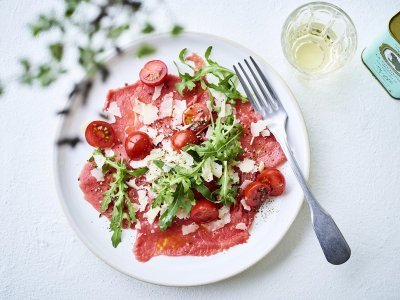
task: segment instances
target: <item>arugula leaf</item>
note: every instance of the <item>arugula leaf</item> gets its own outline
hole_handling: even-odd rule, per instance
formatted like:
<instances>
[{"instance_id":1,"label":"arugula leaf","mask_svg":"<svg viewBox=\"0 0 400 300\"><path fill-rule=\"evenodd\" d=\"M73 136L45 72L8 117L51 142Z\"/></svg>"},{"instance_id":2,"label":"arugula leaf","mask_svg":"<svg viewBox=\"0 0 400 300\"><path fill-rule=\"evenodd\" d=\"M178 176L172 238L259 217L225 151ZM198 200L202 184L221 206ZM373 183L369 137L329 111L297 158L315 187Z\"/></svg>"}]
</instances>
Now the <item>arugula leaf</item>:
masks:
<instances>
[{"instance_id":1,"label":"arugula leaf","mask_svg":"<svg viewBox=\"0 0 400 300\"><path fill-rule=\"evenodd\" d=\"M156 165L158 168L162 169L164 165L165 165L163 161L159 160L153 160L152 163Z\"/></svg>"},{"instance_id":2,"label":"arugula leaf","mask_svg":"<svg viewBox=\"0 0 400 300\"><path fill-rule=\"evenodd\" d=\"M202 182L202 184L196 185L194 187L202 196L211 201L214 202L215 200L211 192L208 188L209 187L205 186Z\"/></svg>"},{"instance_id":3,"label":"arugula leaf","mask_svg":"<svg viewBox=\"0 0 400 300\"><path fill-rule=\"evenodd\" d=\"M189 91L193 90L197 83L200 83L203 89L212 89L220 92L226 95L230 103L234 103L239 98L242 102L246 102L249 100L237 90L237 86L238 80L236 74L231 70L218 64L210 58L212 46L209 46L205 53L205 59L208 64L190 74L186 72L182 74L176 62L175 65L177 66L178 72L181 82L177 83L176 87L179 93L183 95L185 89ZM186 62L186 58L187 48L181 50L178 57L181 63L193 70L195 69ZM212 80L207 80L207 76L210 76L217 80L217 83L212 83Z\"/></svg>"},{"instance_id":4,"label":"arugula leaf","mask_svg":"<svg viewBox=\"0 0 400 300\"><path fill-rule=\"evenodd\" d=\"M109 183L109 187L103 194L103 198L101 202L101 212L103 213L107 211L112 204L113 208L110 224L110 229L113 233L111 239L113 247L117 247L121 241L123 220L127 220L128 224L132 224L137 221L135 211L127 192L128 186L126 183L130 178L140 176L147 172L147 168L143 168L134 170L128 170L126 165L123 159L117 161L115 157L106 157L100 149L95 149L92 156L88 161L94 161L94 155L101 155L105 160L102 170L116 169L111 175L114 179ZM128 213L125 212L126 209Z\"/></svg>"},{"instance_id":5,"label":"arugula leaf","mask_svg":"<svg viewBox=\"0 0 400 300\"><path fill-rule=\"evenodd\" d=\"M159 221L160 229L163 230L167 229L171 224L176 214L179 207L183 206L183 203L185 195L183 183L182 185L181 183L177 185L175 192L173 196L175 201L171 204L173 205L168 206L167 210L160 216Z\"/></svg>"}]
</instances>

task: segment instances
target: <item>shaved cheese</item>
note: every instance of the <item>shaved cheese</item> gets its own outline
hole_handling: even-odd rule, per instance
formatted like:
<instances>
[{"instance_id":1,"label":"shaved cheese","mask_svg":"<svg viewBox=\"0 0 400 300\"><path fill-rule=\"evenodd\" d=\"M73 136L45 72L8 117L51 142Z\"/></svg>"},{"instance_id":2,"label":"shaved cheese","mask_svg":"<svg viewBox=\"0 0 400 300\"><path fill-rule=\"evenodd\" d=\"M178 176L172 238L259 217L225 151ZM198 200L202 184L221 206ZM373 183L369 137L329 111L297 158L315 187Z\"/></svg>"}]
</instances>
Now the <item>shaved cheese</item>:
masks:
<instances>
[{"instance_id":1,"label":"shaved cheese","mask_svg":"<svg viewBox=\"0 0 400 300\"><path fill-rule=\"evenodd\" d=\"M256 161L246 158L238 164L238 166L241 172L245 173L254 172L255 162Z\"/></svg>"},{"instance_id":2,"label":"shaved cheese","mask_svg":"<svg viewBox=\"0 0 400 300\"><path fill-rule=\"evenodd\" d=\"M161 94L162 89L164 85L165 84L162 84L154 87L154 92L152 96L152 101L155 101Z\"/></svg>"},{"instance_id":3,"label":"shaved cheese","mask_svg":"<svg viewBox=\"0 0 400 300\"><path fill-rule=\"evenodd\" d=\"M228 175L232 180L232 181L234 184L239 183L240 179L238 172L234 171L233 167L231 166L229 166L228 169Z\"/></svg>"},{"instance_id":4,"label":"shaved cheese","mask_svg":"<svg viewBox=\"0 0 400 300\"><path fill-rule=\"evenodd\" d=\"M182 165L185 165L190 167L191 166L194 164L194 158L189 154L185 152L181 152L180 155L180 157L182 161Z\"/></svg>"},{"instance_id":5,"label":"shaved cheese","mask_svg":"<svg viewBox=\"0 0 400 300\"><path fill-rule=\"evenodd\" d=\"M106 160L106 158L102 155L95 154L93 156L96 167L97 168L92 169L90 173L91 173L92 176L96 178L97 181L103 181L104 179L104 175L102 171L102 168Z\"/></svg>"},{"instance_id":6,"label":"shaved cheese","mask_svg":"<svg viewBox=\"0 0 400 300\"><path fill-rule=\"evenodd\" d=\"M96 168L95 168L90 171L90 172L93 177L96 178L97 181L103 181L104 179L104 175L103 173L100 169Z\"/></svg>"},{"instance_id":7,"label":"shaved cheese","mask_svg":"<svg viewBox=\"0 0 400 300\"><path fill-rule=\"evenodd\" d=\"M140 160L134 161L136 160L131 160L129 164L133 169L142 168L147 166L147 162L144 160Z\"/></svg>"},{"instance_id":8,"label":"shaved cheese","mask_svg":"<svg viewBox=\"0 0 400 300\"><path fill-rule=\"evenodd\" d=\"M247 205L247 202L246 204L245 199L242 199L240 202L245 210L250 211L251 209L251 207Z\"/></svg>"},{"instance_id":9,"label":"shaved cheese","mask_svg":"<svg viewBox=\"0 0 400 300\"><path fill-rule=\"evenodd\" d=\"M247 227L245 223L238 223L235 227L236 229L241 230L247 230Z\"/></svg>"},{"instance_id":10,"label":"shaved cheese","mask_svg":"<svg viewBox=\"0 0 400 300\"><path fill-rule=\"evenodd\" d=\"M167 209L169 205L164 203L165 204L161 205L160 210L160 215L162 215Z\"/></svg>"},{"instance_id":11,"label":"shaved cheese","mask_svg":"<svg viewBox=\"0 0 400 300\"><path fill-rule=\"evenodd\" d=\"M187 210L183 208L179 208L176 214L176 217L179 219L185 219L189 217L189 215L187 211L185 211Z\"/></svg>"},{"instance_id":12,"label":"shaved cheese","mask_svg":"<svg viewBox=\"0 0 400 300\"><path fill-rule=\"evenodd\" d=\"M100 170L100 172L102 168L106 160L106 159L103 155L95 154L94 156L93 154L94 161L96 165L96 168Z\"/></svg>"},{"instance_id":13,"label":"shaved cheese","mask_svg":"<svg viewBox=\"0 0 400 300\"><path fill-rule=\"evenodd\" d=\"M219 164L215 162L212 162L211 165L211 169L212 173L215 177L220 178L222 175L222 165Z\"/></svg>"},{"instance_id":14,"label":"shaved cheese","mask_svg":"<svg viewBox=\"0 0 400 300\"><path fill-rule=\"evenodd\" d=\"M139 210L141 212L145 210L147 206L148 202L148 200L147 191L144 189L139 189L141 190L137 190L139 205L140 205Z\"/></svg>"},{"instance_id":15,"label":"shaved cheese","mask_svg":"<svg viewBox=\"0 0 400 300\"><path fill-rule=\"evenodd\" d=\"M223 227L227 224L231 222L230 210L229 206L224 206L219 209L219 219L208 223L206 224L202 224L207 230L211 231L215 231Z\"/></svg>"},{"instance_id":16,"label":"shaved cheese","mask_svg":"<svg viewBox=\"0 0 400 300\"><path fill-rule=\"evenodd\" d=\"M171 92L164 96L160 105L160 118L171 117L173 113L173 93Z\"/></svg>"},{"instance_id":17,"label":"shaved cheese","mask_svg":"<svg viewBox=\"0 0 400 300\"><path fill-rule=\"evenodd\" d=\"M211 162L211 158L207 158L202 167L202 173L201 175L206 182L209 182L213 180L213 176Z\"/></svg>"},{"instance_id":18,"label":"shaved cheese","mask_svg":"<svg viewBox=\"0 0 400 300\"><path fill-rule=\"evenodd\" d=\"M197 231L199 227L200 226L195 223L192 223L188 225L182 225L182 235L186 235Z\"/></svg>"},{"instance_id":19,"label":"shaved cheese","mask_svg":"<svg viewBox=\"0 0 400 300\"><path fill-rule=\"evenodd\" d=\"M245 189L247 185L251 183L253 181L248 180L244 180L240 187L240 189Z\"/></svg>"},{"instance_id":20,"label":"shaved cheese","mask_svg":"<svg viewBox=\"0 0 400 300\"><path fill-rule=\"evenodd\" d=\"M258 170L260 172L264 170L265 166L264 162L262 160L259 165Z\"/></svg>"},{"instance_id":21,"label":"shaved cheese","mask_svg":"<svg viewBox=\"0 0 400 300\"><path fill-rule=\"evenodd\" d=\"M122 116L120 109L117 103L117 102L113 101L115 102L111 102L108 108L105 112L109 117L109 121L110 123L114 123L116 121L115 116L121 118Z\"/></svg>"},{"instance_id":22,"label":"shaved cheese","mask_svg":"<svg viewBox=\"0 0 400 300\"><path fill-rule=\"evenodd\" d=\"M135 229L141 229L141 224L139 220L138 219L135 225Z\"/></svg>"},{"instance_id":23,"label":"shaved cheese","mask_svg":"<svg viewBox=\"0 0 400 300\"><path fill-rule=\"evenodd\" d=\"M173 119L173 122L172 122L174 126L182 124L183 114L187 107L186 100L174 100L173 103L173 111L172 115Z\"/></svg>"},{"instance_id":24,"label":"shaved cheese","mask_svg":"<svg viewBox=\"0 0 400 300\"><path fill-rule=\"evenodd\" d=\"M105 149L105 156L108 157L113 157L115 154L113 150L111 149Z\"/></svg>"},{"instance_id":25,"label":"shaved cheese","mask_svg":"<svg viewBox=\"0 0 400 300\"><path fill-rule=\"evenodd\" d=\"M164 138L165 137L162 133L158 135L158 133L157 129L147 126L143 126L138 130L147 133L152 140L152 143L157 146Z\"/></svg>"},{"instance_id":26,"label":"shaved cheese","mask_svg":"<svg viewBox=\"0 0 400 300\"><path fill-rule=\"evenodd\" d=\"M266 130L261 131L261 135L264 137L269 136L271 135L270 131L268 129L264 129Z\"/></svg>"},{"instance_id":27,"label":"shaved cheese","mask_svg":"<svg viewBox=\"0 0 400 300\"><path fill-rule=\"evenodd\" d=\"M254 138L260 136L260 132L261 134L265 134L261 136L267 136L269 135L269 131L267 128L267 123L269 123L265 120L259 120L259 121L251 123L250 130L252 135L252 139L250 143L251 145L253 142Z\"/></svg>"},{"instance_id":28,"label":"shaved cheese","mask_svg":"<svg viewBox=\"0 0 400 300\"><path fill-rule=\"evenodd\" d=\"M142 122L147 125L151 124L158 119L158 111L159 111L157 107L151 104L146 104L142 102L138 101L137 100L133 108L133 111L139 114L141 117Z\"/></svg>"},{"instance_id":29,"label":"shaved cheese","mask_svg":"<svg viewBox=\"0 0 400 300\"><path fill-rule=\"evenodd\" d=\"M153 144L157 146L164 138L165 137L164 134L161 134L157 136L153 139Z\"/></svg>"},{"instance_id":30,"label":"shaved cheese","mask_svg":"<svg viewBox=\"0 0 400 300\"><path fill-rule=\"evenodd\" d=\"M213 128L210 126L209 126L206 132L205 137L207 140L210 139L211 135L212 137Z\"/></svg>"},{"instance_id":31,"label":"shaved cheese","mask_svg":"<svg viewBox=\"0 0 400 300\"><path fill-rule=\"evenodd\" d=\"M132 208L133 206L134 212L135 212L139 211L140 205L136 203L132 203Z\"/></svg>"},{"instance_id":32,"label":"shaved cheese","mask_svg":"<svg viewBox=\"0 0 400 300\"><path fill-rule=\"evenodd\" d=\"M155 207L150 209L144 214L150 224L153 224L155 219L159 213L161 209L160 207Z\"/></svg>"},{"instance_id":33,"label":"shaved cheese","mask_svg":"<svg viewBox=\"0 0 400 300\"><path fill-rule=\"evenodd\" d=\"M218 115L218 116L222 118L232 114L232 110L233 110L231 105L226 103L225 105L221 105L220 107L221 109Z\"/></svg>"},{"instance_id":34,"label":"shaved cheese","mask_svg":"<svg viewBox=\"0 0 400 300\"><path fill-rule=\"evenodd\" d=\"M266 129L267 129L267 123L269 123L265 120L259 120L256 122L252 122L250 128L251 134L255 137L259 136L262 131Z\"/></svg>"},{"instance_id":35,"label":"shaved cheese","mask_svg":"<svg viewBox=\"0 0 400 300\"><path fill-rule=\"evenodd\" d=\"M126 182L126 183L129 187L134 188L137 190L141 189L141 187L137 186L136 182L136 178L133 178Z\"/></svg>"}]
</instances>

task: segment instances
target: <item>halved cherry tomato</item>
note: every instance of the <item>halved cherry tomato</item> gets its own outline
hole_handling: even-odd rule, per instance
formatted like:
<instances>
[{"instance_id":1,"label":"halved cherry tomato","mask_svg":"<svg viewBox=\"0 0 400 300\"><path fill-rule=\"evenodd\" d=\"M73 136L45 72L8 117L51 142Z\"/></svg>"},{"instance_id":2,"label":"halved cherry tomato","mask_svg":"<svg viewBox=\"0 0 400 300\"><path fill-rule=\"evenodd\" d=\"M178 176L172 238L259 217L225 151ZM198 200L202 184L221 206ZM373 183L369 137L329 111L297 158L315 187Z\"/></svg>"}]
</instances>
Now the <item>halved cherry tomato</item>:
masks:
<instances>
[{"instance_id":1,"label":"halved cherry tomato","mask_svg":"<svg viewBox=\"0 0 400 300\"><path fill-rule=\"evenodd\" d=\"M100 148L111 148L114 144L115 138L115 134L113 129L111 125L104 121L92 121L86 128L85 133L85 137L89 145Z\"/></svg>"},{"instance_id":2,"label":"halved cherry tomato","mask_svg":"<svg viewBox=\"0 0 400 300\"><path fill-rule=\"evenodd\" d=\"M197 223L207 223L217 219L219 215L217 205L205 199L202 199L197 201L195 205L191 208L190 216L191 220L192 220Z\"/></svg>"},{"instance_id":3,"label":"halved cherry tomato","mask_svg":"<svg viewBox=\"0 0 400 300\"><path fill-rule=\"evenodd\" d=\"M165 63L159 60L154 60L147 62L141 70L139 74L140 80L145 84L149 86L155 86L159 85L164 82L167 76L168 72L168 71L167 67Z\"/></svg>"},{"instance_id":4,"label":"halved cherry tomato","mask_svg":"<svg viewBox=\"0 0 400 300\"><path fill-rule=\"evenodd\" d=\"M205 104L197 103L195 103L184 111L183 116L183 123L187 125L192 124L190 128L191 131L197 132L201 131L207 127L210 124L211 118L209 109L207 108Z\"/></svg>"},{"instance_id":5,"label":"halved cherry tomato","mask_svg":"<svg viewBox=\"0 0 400 300\"><path fill-rule=\"evenodd\" d=\"M183 130L175 132L171 138L172 147L177 151L190 144L198 144L199 141L195 133L189 130Z\"/></svg>"},{"instance_id":6,"label":"halved cherry tomato","mask_svg":"<svg viewBox=\"0 0 400 300\"><path fill-rule=\"evenodd\" d=\"M248 205L252 207L256 207L258 206L267 200L269 196L271 191L271 186L267 183L256 182L258 181L251 183L247 185L244 191L244 197L245 201Z\"/></svg>"},{"instance_id":7,"label":"halved cherry tomato","mask_svg":"<svg viewBox=\"0 0 400 300\"><path fill-rule=\"evenodd\" d=\"M277 196L281 195L284 191L285 187L285 179L281 172L279 170L271 168L268 168L261 172L257 177L257 181L261 182L262 183L269 183L272 189L270 193L271 196Z\"/></svg>"},{"instance_id":8,"label":"halved cherry tomato","mask_svg":"<svg viewBox=\"0 0 400 300\"><path fill-rule=\"evenodd\" d=\"M139 131L135 131L128 135L128 136L125 140L125 149L128 156L133 160L138 160L142 159L148 155L153 148L153 145L151 139L146 133Z\"/></svg>"}]
</instances>

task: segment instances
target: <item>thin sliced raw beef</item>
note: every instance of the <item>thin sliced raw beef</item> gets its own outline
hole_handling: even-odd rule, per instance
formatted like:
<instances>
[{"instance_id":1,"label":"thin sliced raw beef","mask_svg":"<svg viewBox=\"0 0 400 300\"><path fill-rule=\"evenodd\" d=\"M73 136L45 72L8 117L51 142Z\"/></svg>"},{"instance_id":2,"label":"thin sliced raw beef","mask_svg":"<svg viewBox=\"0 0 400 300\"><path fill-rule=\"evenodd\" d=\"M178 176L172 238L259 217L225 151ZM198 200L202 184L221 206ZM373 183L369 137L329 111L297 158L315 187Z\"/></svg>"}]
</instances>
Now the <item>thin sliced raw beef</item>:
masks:
<instances>
[{"instance_id":1,"label":"thin sliced raw beef","mask_svg":"<svg viewBox=\"0 0 400 300\"><path fill-rule=\"evenodd\" d=\"M255 212L245 210L240 203L242 193L239 193L237 202L230 210L230 222L221 228L214 231L201 224L195 232L183 235L182 230L182 225L187 226L193 222L188 219L175 219L171 227L165 231L161 231L158 226L158 219L151 225L144 214L151 206L149 204L145 211L137 212L139 222L137 238L134 247L134 254L139 261L147 261L155 256L162 255L176 256L185 255L194 255L198 256L211 255L241 243L246 242L249 237L249 229L253 221ZM106 112L114 101L120 109L121 117L115 116L116 120L112 125L115 132L117 141L112 149L116 153L129 162L123 146L126 135L133 131L140 129L143 125L138 115L134 111L134 106L140 101L147 104L151 103L159 109L163 97L171 92L174 100L186 100L187 106L197 102L204 102L208 100L208 95L199 85L192 91L182 96L175 90L175 85L180 79L174 75L169 75L164 83L159 96L154 99L155 88L146 86L139 81L131 85L119 89L111 90L108 94L104 108ZM237 117L243 126L244 133L241 139L242 146L245 150L245 156L260 162L264 162L265 166L274 167L286 160L278 144L273 136L265 137L256 137L251 145L250 123L261 119L251 107L249 103L243 104L239 101L236 105ZM109 185L109 176L105 175L105 182L97 181L91 174L94 165L89 162L84 167L80 176L80 186L86 199L94 208L100 212L100 203L103 193ZM167 117L155 121L150 127L157 129L158 133L163 133L167 140L175 130L172 124L172 117ZM138 203L137 191L133 187L129 192L132 203ZM240 174L240 184L246 179L254 180L256 174ZM204 63L193 56L193 60L197 66ZM137 180L137 186L146 185L142 180ZM111 208L104 215L109 217Z\"/></svg>"}]
</instances>

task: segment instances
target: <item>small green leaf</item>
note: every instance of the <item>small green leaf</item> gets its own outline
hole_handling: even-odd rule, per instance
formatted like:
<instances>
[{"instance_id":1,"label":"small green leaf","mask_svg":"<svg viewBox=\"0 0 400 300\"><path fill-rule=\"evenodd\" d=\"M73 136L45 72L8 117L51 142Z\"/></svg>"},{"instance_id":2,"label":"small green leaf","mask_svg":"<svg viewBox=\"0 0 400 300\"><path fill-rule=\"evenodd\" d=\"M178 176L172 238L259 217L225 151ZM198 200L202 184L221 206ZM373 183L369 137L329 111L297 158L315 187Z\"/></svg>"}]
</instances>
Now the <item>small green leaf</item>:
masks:
<instances>
[{"instance_id":1,"label":"small green leaf","mask_svg":"<svg viewBox=\"0 0 400 300\"><path fill-rule=\"evenodd\" d=\"M168 206L167 210L160 216L159 221L160 229L162 230L166 230L172 223L173 219L176 215L177 211L183 204L185 195L184 188L182 184L178 184L175 191L174 196L174 202L172 205Z\"/></svg>"},{"instance_id":2,"label":"small green leaf","mask_svg":"<svg viewBox=\"0 0 400 300\"><path fill-rule=\"evenodd\" d=\"M139 46L136 51L136 55L138 58L142 58L153 54L156 52L156 49L152 46L150 44L144 43L140 45Z\"/></svg>"},{"instance_id":3,"label":"small green leaf","mask_svg":"<svg viewBox=\"0 0 400 300\"><path fill-rule=\"evenodd\" d=\"M143 34L147 34L151 33L155 31L155 27L150 23L148 21L144 26L141 31Z\"/></svg>"},{"instance_id":4,"label":"small green leaf","mask_svg":"<svg viewBox=\"0 0 400 300\"><path fill-rule=\"evenodd\" d=\"M56 43L49 45L49 50L51 54L52 57L59 62L62 60L64 47L63 44L58 42L59 43Z\"/></svg>"},{"instance_id":5,"label":"small green leaf","mask_svg":"<svg viewBox=\"0 0 400 300\"><path fill-rule=\"evenodd\" d=\"M115 27L111 27L107 34L107 37L113 40L115 40L118 38L126 31L130 28L129 24L122 24L122 25Z\"/></svg>"},{"instance_id":6,"label":"small green leaf","mask_svg":"<svg viewBox=\"0 0 400 300\"><path fill-rule=\"evenodd\" d=\"M148 168L144 167L145 168L134 169L136 170L131 170L128 172L130 176L137 177L138 177L144 174L148 171Z\"/></svg>"},{"instance_id":7,"label":"small green leaf","mask_svg":"<svg viewBox=\"0 0 400 300\"><path fill-rule=\"evenodd\" d=\"M165 165L163 161L159 160L153 160L152 163L153 163L160 169L162 169L164 165Z\"/></svg>"},{"instance_id":8,"label":"small green leaf","mask_svg":"<svg viewBox=\"0 0 400 300\"><path fill-rule=\"evenodd\" d=\"M171 30L171 35L175 37L179 35L183 32L184 28L181 26L177 24L176 25L175 24Z\"/></svg>"},{"instance_id":9,"label":"small green leaf","mask_svg":"<svg viewBox=\"0 0 400 300\"><path fill-rule=\"evenodd\" d=\"M195 188L202 196L211 201L214 201L214 197L213 197L211 192L208 188L208 187L203 184L199 184L201 185L196 185Z\"/></svg>"}]
</instances>

